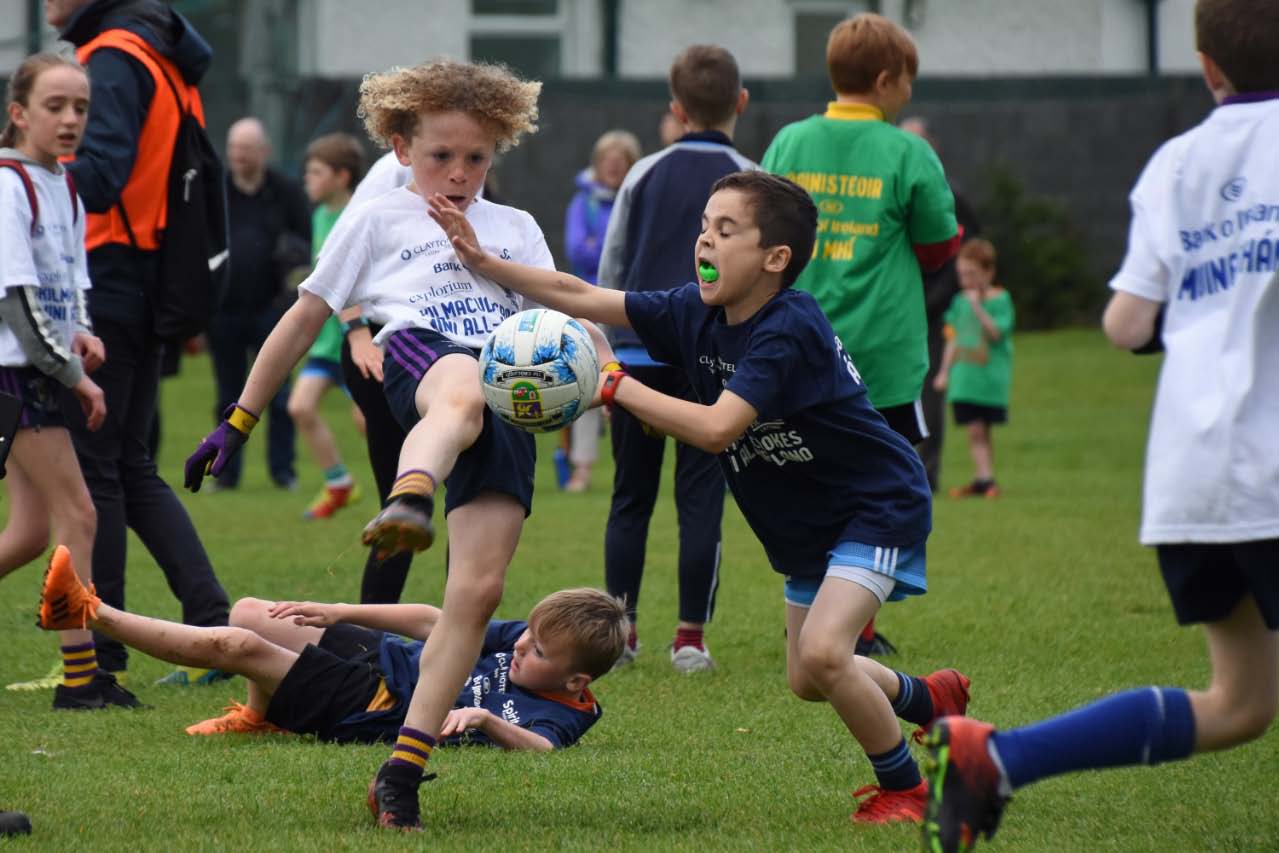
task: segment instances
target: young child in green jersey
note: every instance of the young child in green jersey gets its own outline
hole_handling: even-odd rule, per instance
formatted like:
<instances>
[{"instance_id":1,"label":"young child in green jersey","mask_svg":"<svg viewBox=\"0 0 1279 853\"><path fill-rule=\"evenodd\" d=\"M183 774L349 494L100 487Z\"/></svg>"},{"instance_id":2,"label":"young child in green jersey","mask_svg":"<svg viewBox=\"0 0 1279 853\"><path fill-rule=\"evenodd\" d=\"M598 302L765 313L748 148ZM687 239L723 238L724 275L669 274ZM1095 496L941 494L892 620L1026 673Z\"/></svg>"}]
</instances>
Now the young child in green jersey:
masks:
<instances>
[{"instance_id":1,"label":"young child in green jersey","mask_svg":"<svg viewBox=\"0 0 1279 853\"><path fill-rule=\"evenodd\" d=\"M316 461L324 472L325 482L323 489L304 513L305 519L327 518L358 498L355 481L342 461L332 433L319 411L319 403L331 388L345 389L341 366L343 332L337 315L327 320L309 352L288 399L288 411ZM363 172L364 152L358 140L349 134L333 133L315 139L306 150L304 165L304 183L308 198L315 206L312 222L313 261L319 256L322 245L348 202Z\"/></svg>"},{"instance_id":2,"label":"young child in green jersey","mask_svg":"<svg viewBox=\"0 0 1279 853\"><path fill-rule=\"evenodd\" d=\"M957 423L967 428L969 449L974 468L974 478L971 483L950 489L950 497L999 497L1000 491L994 476L992 425L1007 423L1009 393L1012 370L1012 343L1010 338L1015 316L1013 303L1007 291L995 284L996 250L989 241L974 238L962 245L956 265L960 288L943 318L947 343L934 384L936 390L946 392Z\"/></svg>"}]
</instances>

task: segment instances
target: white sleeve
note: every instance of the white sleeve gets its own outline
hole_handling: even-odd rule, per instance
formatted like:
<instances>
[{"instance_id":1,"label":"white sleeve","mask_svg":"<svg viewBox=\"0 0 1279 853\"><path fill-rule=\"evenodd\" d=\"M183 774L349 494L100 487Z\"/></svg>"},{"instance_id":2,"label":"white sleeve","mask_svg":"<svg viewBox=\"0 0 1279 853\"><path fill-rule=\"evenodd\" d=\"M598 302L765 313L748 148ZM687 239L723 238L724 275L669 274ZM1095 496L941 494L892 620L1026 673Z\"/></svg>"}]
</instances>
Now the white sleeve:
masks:
<instances>
[{"instance_id":1,"label":"white sleeve","mask_svg":"<svg viewBox=\"0 0 1279 853\"><path fill-rule=\"evenodd\" d=\"M31 238L32 210L21 179L12 169L4 168L0 170L0 290L16 287L37 285L39 281L34 259L34 249Z\"/></svg>"},{"instance_id":2,"label":"white sleeve","mask_svg":"<svg viewBox=\"0 0 1279 853\"><path fill-rule=\"evenodd\" d=\"M352 302L352 296L366 281L370 271L372 234L369 225L370 218L364 210L353 215L340 217L325 241L313 271L299 286L324 300L335 313L340 312Z\"/></svg>"},{"instance_id":3,"label":"white sleeve","mask_svg":"<svg viewBox=\"0 0 1279 853\"><path fill-rule=\"evenodd\" d=\"M389 151L375 162L357 186L344 211L349 211L391 190L407 185L412 182L412 173L410 168L401 164L393 151Z\"/></svg>"},{"instance_id":4,"label":"white sleeve","mask_svg":"<svg viewBox=\"0 0 1279 853\"><path fill-rule=\"evenodd\" d=\"M1119 270L1108 284L1112 289L1129 293L1149 301L1164 302L1168 299L1171 272L1167 263L1156 235L1175 232L1175 224L1168 221L1174 209L1169 191L1174 179L1168 164L1174 159L1170 155L1171 150L1166 146L1154 155L1135 185L1130 196L1131 220L1126 254Z\"/></svg>"}]
</instances>

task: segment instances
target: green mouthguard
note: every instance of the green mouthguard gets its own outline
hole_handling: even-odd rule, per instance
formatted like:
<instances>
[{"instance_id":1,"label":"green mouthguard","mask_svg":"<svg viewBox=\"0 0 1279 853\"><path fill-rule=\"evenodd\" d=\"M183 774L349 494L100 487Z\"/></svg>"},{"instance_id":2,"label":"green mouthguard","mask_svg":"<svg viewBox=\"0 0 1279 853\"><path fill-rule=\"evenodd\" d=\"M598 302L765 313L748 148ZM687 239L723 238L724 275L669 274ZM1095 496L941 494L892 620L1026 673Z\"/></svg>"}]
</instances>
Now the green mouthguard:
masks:
<instances>
[{"instance_id":1,"label":"green mouthguard","mask_svg":"<svg viewBox=\"0 0 1279 853\"><path fill-rule=\"evenodd\" d=\"M712 283L718 279L718 271L714 266L704 262L699 264L698 269L699 278L708 283Z\"/></svg>"}]
</instances>

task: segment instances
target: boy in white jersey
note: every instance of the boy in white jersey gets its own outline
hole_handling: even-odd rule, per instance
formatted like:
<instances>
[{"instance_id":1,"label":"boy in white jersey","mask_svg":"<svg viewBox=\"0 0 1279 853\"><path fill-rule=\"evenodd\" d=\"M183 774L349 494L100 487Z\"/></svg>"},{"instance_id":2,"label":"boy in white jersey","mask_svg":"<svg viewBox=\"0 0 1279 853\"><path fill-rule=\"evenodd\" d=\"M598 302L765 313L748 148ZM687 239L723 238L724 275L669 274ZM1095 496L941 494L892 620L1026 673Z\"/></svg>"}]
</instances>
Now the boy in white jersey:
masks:
<instances>
[{"instance_id":1,"label":"boy in white jersey","mask_svg":"<svg viewBox=\"0 0 1279 853\"><path fill-rule=\"evenodd\" d=\"M431 518L437 481L445 483L450 555L442 615L421 656L420 678L392 757L378 772L369 801L381 826L420 829L417 792L429 754L482 646L485 628L501 597L504 577L532 499L534 447L532 436L493 417L483 402L476 357L480 347L501 321L524 307L522 297L463 267L442 229L427 216L426 195L442 194L463 211L488 251L548 270L554 266L543 235L528 213L477 198L496 150L508 148L535 128L540 83L521 81L501 67L439 60L419 66L370 75L362 82L359 110L374 141L393 146L399 161L412 169L414 181L347 211L328 236L313 274L299 287L299 299L265 341L238 402L187 462L186 485L197 490L205 473L214 474L242 446L260 411L332 313L359 302L368 320L383 327L376 340L384 348L384 391L392 412L408 432L401 451L398 477L384 509L364 530L364 541L383 554L428 548L434 537Z\"/></svg>"},{"instance_id":2,"label":"boy in white jersey","mask_svg":"<svg viewBox=\"0 0 1279 853\"><path fill-rule=\"evenodd\" d=\"M1170 761L1198 752L1229 748L1262 736L1279 709L1279 425L1279 303L1279 172L1274 165L1279 132L1279 20L1273 0L1197 0L1196 35L1205 81L1219 105L1199 126L1165 144L1153 156L1130 195L1133 212L1127 256L1110 285L1115 291L1103 320L1107 337L1120 348L1149 349L1152 342L1166 350L1154 404L1147 452L1141 542L1153 546L1179 624L1204 623L1212 669L1211 685L1203 691L1150 687L1113 695L1067 714L1018 729L995 731L987 724L959 718L941 720L927 739L936 758L925 838L929 850L968 849L980 834L992 835L1012 790L1048 776L1076 770Z\"/></svg>"}]
</instances>

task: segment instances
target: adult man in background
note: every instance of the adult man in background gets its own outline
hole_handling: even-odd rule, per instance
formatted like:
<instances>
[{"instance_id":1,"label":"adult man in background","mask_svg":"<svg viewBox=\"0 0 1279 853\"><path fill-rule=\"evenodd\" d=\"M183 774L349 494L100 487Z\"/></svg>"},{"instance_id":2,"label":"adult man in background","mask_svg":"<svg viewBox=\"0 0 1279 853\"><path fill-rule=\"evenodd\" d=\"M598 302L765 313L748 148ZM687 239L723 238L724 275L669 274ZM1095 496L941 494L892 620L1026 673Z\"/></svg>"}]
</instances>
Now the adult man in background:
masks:
<instances>
[{"instance_id":1,"label":"adult man in background","mask_svg":"<svg viewBox=\"0 0 1279 853\"><path fill-rule=\"evenodd\" d=\"M232 258L229 285L225 300L210 325L208 336L214 366L218 398L214 419L219 423L226 408L233 404L247 377L250 353L256 353L282 314L285 304L285 278L292 269L310 264L311 218L300 185L267 165L271 154L271 144L262 123L255 118L243 118L233 123L227 136L227 161L228 243ZM286 408L290 389L287 381L271 402L268 423L268 468L275 485L287 489L295 488L295 428ZM233 456L216 481L219 488L236 488L242 470L242 455Z\"/></svg>"},{"instance_id":2,"label":"adult man in background","mask_svg":"<svg viewBox=\"0 0 1279 853\"><path fill-rule=\"evenodd\" d=\"M211 63L212 49L184 18L157 0L44 0L46 18L77 50L77 57L89 69L91 102L85 135L69 168L88 213L86 225L89 274L93 284L87 298L95 332L105 344L107 359L93 377L105 394L108 413L100 430L89 432L78 405L64 406L79 461L97 512L97 533L93 552L94 580L100 598L123 609L127 527L133 529L163 571L170 587L182 604L183 622L198 626L226 626L230 605L186 510L158 473L147 444L155 408L163 344L154 332L148 296L158 282L158 246L166 220L169 170L180 117L178 102L164 74L197 99L195 87ZM122 644L95 633L99 669L117 674L126 668L127 654ZM138 700L115 683L105 701L134 706ZM180 683L209 678L211 673L179 671L172 679Z\"/></svg>"}]
</instances>

